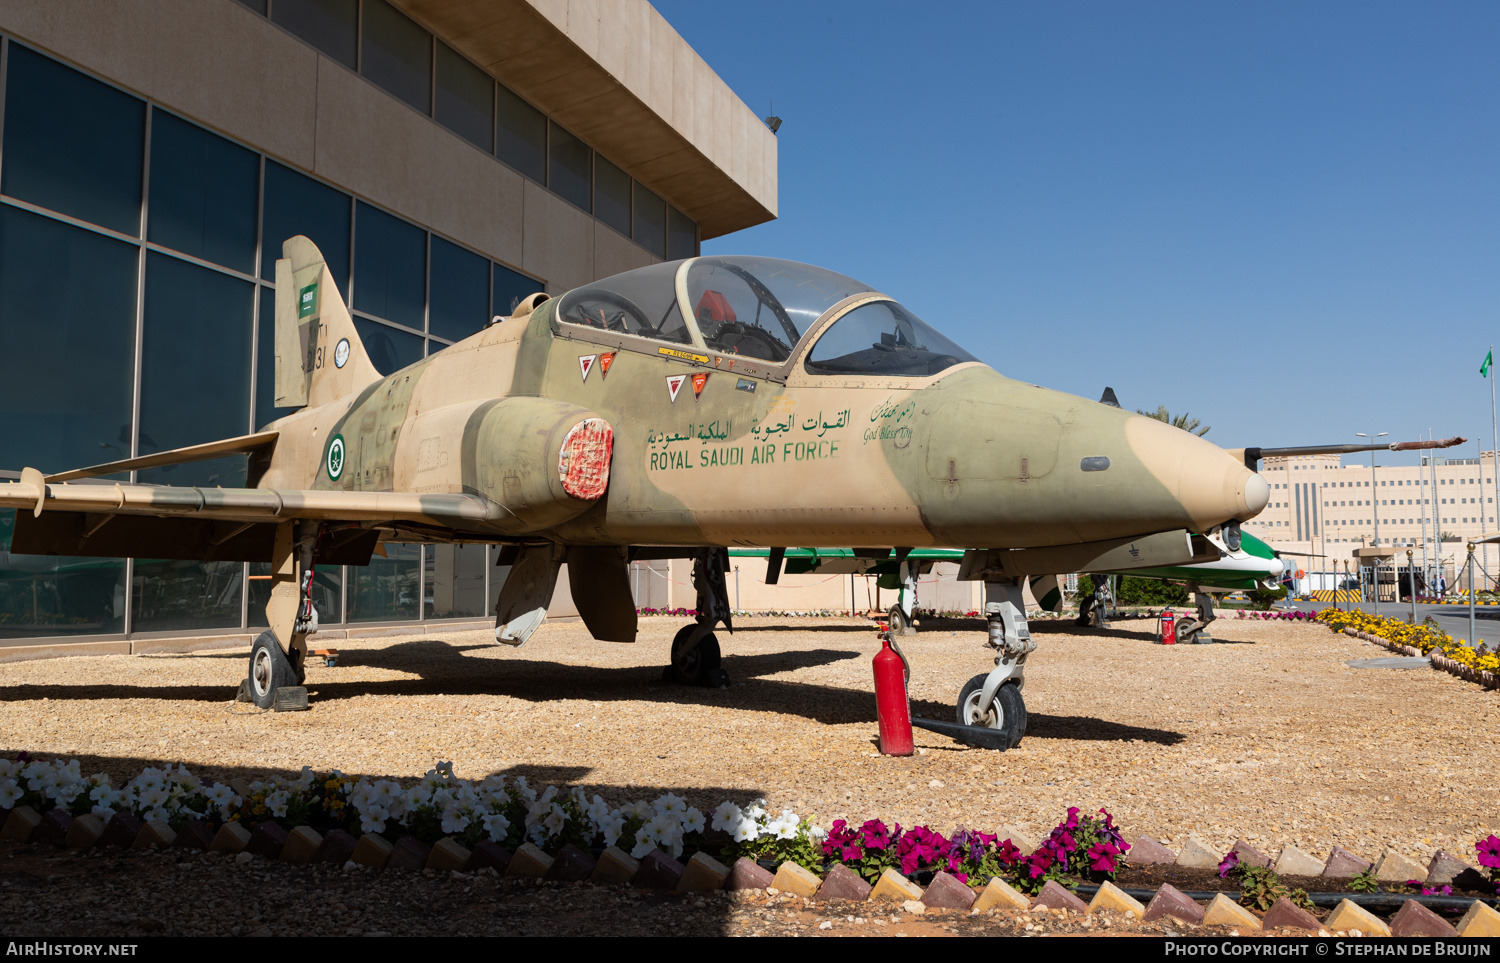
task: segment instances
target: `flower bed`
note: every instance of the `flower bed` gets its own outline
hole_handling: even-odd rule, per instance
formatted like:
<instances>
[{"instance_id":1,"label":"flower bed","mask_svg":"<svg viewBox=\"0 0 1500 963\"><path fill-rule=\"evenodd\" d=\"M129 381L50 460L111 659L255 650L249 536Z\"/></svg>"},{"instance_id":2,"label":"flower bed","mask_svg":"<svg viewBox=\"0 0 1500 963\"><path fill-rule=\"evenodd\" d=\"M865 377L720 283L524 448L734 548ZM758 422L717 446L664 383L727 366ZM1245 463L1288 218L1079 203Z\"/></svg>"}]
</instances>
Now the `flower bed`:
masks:
<instances>
[{"instance_id":1,"label":"flower bed","mask_svg":"<svg viewBox=\"0 0 1500 963\"><path fill-rule=\"evenodd\" d=\"M1302 611L1253 611L1241 609L1237 611L1237 619L1266 620L1287 620L1296 622L1305 621L1316 621L1318 617L1315 613Z\"/></svg>"},{"instance_id":2,"label":"flower bed","mask_svg":"<svg viewBox=\"0 0 1500 963\"><path fill-rule=\"evenodd\" d=\"M1477 649L1453 638L1438 628L1431 618L1419 625L1405 620L1376 616L1358 611L1344 611L1330 608L1318 613L1318 619L1337 631L1345 631L1412 655L1426 655L1432 658L1435 665L1460 677L1492 688L1500 685L1500 657L1482 642Z\"/></svg>"}]
</instances>

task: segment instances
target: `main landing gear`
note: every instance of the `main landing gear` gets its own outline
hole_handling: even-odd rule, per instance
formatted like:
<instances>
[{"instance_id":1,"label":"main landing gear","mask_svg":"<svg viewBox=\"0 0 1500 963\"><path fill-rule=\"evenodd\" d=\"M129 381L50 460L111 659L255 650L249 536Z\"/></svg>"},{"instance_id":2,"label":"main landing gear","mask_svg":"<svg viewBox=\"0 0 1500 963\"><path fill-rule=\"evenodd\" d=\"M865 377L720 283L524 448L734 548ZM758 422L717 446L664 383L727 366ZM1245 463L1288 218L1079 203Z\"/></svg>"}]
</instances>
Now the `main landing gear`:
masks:
<instances>
[{"instance_id":1,"label":"main landing gear","mask_svg":"<svg viewBox=\"0 0 1500 963\"><path fill-rule=\"evenodd\" d=\"M1094 574L1091 578L1095 589L1092 593L1080 599L1079 614L1076 624L1081 627L1108 628L1109 620L1117 614L1115 593L1116 583L1116 576Z\"/></svg>"},{"instance_id":2,"label":"main landing gear","mask_svg":"<svg viewBox=\"0 0 1500 963\"><path fill-rule=\"evenodd\" d=\"M318 621L312 598L313 562L320 530L317 522L299 521L278 525L273 544L271 595L266 607L269 629L259 635L252 646L246 678L241 685L235 701L251 702L261 709L291 710L308 708L307 695L304 685L308 634L317 631Z\"/></svg>"},{"instance_id":3,"label":"main landing gear","mask_svg":"<svg viewBox=\"0 0 1500 963\"><path fill-rule=\"evenodd\" d=\"M694 559L693 577L697 595L696 607L698 612L695 624L682 627L673 639L670 664L664 669L663 680L680 684L716 688L727 688L731 684L728 675L722 668L720 647L713 630L721 622L732 632L732 611L729 605L725 572L728 566L728 554L726 548L708 548L700 551Z\"/></svg>"},{"instance_id":4,"label":"main landing gear","mask_svg":"<svg viewBox=\"0 0 1500 963\"><path fill-rule=\"evenodd\" d=\"M987 629L986 645L995 650L995 668L987 674L975 676L961 690L957 706L958 721L964 725L979 726L1004 731L1010 748L1018 746L1026 732L1027 718L1023 695L1025 660L1037 648L1026 621L1023 596L1024 578L985 582Z\"/></svg>"},{"instance_id":5,"label":"main landing gear","mask_svg":"<svg viewBox=\"0 0 1500 963\"><path fill-rule=\"evenodd\" d=\"M1176 641L1180 644L1210 644L1214 642L1208 631L1208 625L1217 618L1213 605L1213 596L1194 585L1189 588L1194 592L1197 611L1197 617L1185 616L1176 621Z\"/></svg>"}]
</instances>

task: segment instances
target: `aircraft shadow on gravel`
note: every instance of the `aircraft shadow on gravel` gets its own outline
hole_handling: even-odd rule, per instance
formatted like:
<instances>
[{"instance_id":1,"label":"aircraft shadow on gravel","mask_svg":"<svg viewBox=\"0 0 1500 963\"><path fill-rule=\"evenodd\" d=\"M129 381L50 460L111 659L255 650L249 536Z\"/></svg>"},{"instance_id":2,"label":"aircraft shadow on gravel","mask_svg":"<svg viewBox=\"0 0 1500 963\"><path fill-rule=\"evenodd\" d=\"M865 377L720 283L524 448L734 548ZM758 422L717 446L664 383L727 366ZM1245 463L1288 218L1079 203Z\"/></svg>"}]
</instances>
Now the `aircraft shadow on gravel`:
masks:
<instances>
[{"instance_id":1,"label":"aircraft shadow on gravel","mask_svg":"<svg viewBox=\"0 0 1500 963\"><path fill-rule=\"evenodd\" d=\"M830 649L725 656L724 665L735 684L726 691L663 683L659 666L609 668L520 659L475 659L465 654L471 651L497 651L493 646L455 646L436 639L422 639L378 649L341 648L341 664L414 672L421 678L343 682L314 675L308 687L325 704L360 696L505 695L535 703L569 700L628 701L707 705L798 715L827 725L877 723L872 690L767 678L775 674L865 657L864 652ZM146 698L224 703L233 695L227 686L148 686L104 685L23 685L0 688L2 701ZM1028 736L1087 741L1141 741L1173 746L1187 738L1179 732L1126 725L1086 716L1055 716L1034 712L1029 715ZM953 706L917 698L910 703L913 716L943 720L953 719Z\"/></svg>"}]
</instances>

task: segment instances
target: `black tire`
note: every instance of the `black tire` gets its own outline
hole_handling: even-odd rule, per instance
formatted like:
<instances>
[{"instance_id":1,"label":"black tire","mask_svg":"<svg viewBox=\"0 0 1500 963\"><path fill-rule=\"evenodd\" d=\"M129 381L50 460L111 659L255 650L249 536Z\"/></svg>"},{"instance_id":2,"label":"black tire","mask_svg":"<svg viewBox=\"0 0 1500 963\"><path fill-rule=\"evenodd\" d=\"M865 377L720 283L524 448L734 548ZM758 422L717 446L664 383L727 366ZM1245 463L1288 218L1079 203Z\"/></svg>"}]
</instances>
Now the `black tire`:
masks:
<instances>
[{"instance_id":1,"label":"black tire","mask_svg":"<svg viewBox=\"0 0 1500 963\"><path fill-rule=\"evenodd\" d=\"M721 651L715 635L709 632L694 649L684 650L688 637L698 628L695 624L682 627L674 638L672 648L672 661L664 673L664 680L691 686L710 686L721 687L728 683L721 670Z\"/></svg>"},{"instance_id":2,"label":"black tire","mask_svg":"<svg viewBox=\"0 0 1500 963\"><path fill-rule=\"evenodd\" d=\"M916 634L913 624L908 618L900 606L893 606L887 613L887 622L892 633L896 636L907 636Z\"/></svg>"},{"instance_id":3,"label":"black tire","mask_svg":"<svg viewBox=\"0 0 1500 963\"><path fill-rule=\"evenodd\" d=\"M1013 748L1019 745L1025 734L1027 726L1027 716L1023 698L1018 685L1013 681L1003 684L994 698L1000 712L993 711L993 706L981 710L978 704L988 674L980 674L969 680L961 690L957 704L957 722L966 725L976 725L1005 730L1008 734L1008 746Z\"/></svg>"},{"instance_id":4,"label":"black tire","mask_svg":"<svg viewBox=\"0 0 1500 963\"><path fill-rule=\"evenodd\" d=\"M251 701L261 709L269 709L274 705L276 689L299 685L297 673L272 632L264 631L255 639L250 655L248 676Z\"/></svg>"},{"instance_id":5,"label":"black tire","mask_svg":"<svg viewBox=\"0 0 1500 963\"><path fill-rule=\"evenodd\" d=\"M1196 632L1184 631L1195 624L1197 620L1191 617L1185 617L1177 619L1175 630L1175 634L1176 642L1180 644L1195 644L1196 640Z\"/></svg>"}]
</instances>

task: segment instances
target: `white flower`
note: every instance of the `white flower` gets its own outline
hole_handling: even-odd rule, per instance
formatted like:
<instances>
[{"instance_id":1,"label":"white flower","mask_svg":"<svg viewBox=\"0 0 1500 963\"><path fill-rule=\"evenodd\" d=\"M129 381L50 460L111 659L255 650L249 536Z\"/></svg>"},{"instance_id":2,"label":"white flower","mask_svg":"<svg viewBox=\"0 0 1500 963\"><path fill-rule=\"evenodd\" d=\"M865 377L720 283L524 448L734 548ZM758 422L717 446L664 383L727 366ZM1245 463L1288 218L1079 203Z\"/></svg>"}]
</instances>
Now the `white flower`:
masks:
<instances>
[{"instance_id":1,"label":"white flower","mask_svg":"<svg viewBox=\"0 0 1500 963\"><path fill-rule=\"evenodd\" d=\"M299 792L305 792L310 789L314 780L315 776L310 766L303 766L298 778L292 782L289 788L293 789Z\"/></svg>"},{"instance_id":2,"label":"white flower","mask_svg":"<svg viewBox=\"0 0 1500 963\"><path fill-rule=\"evenodd\" d=\"M658 813L679 815L685 812L687 808L686 800L672 793L667 793L657 799L653 805L654 810Z\"/></svg>"},{"instance_id":3,"label":"white flower","mask_svg":"<svg viewBox=\"0 0 1500 963\"><path fill-rule=\"evenodd\" d=\"M655 841L648 836L641 833L637 833L637 843L631 851L631 857L638 860L644 857L656 848Z\"/></svg>"},{"instance_id":4,"label":"white flower","mask_svg":"<svg viewBox=\"0 0 1500 963\"><path fill-rule=\"evenodd\" d=\"M623 831L625 818L618 813L614 813L597 822L594 827L602 834L606 848L614 846L618 841L620 835Z\"/></svg>"},{"instance_id":5,"label":"white flower","mask_svg":"<svg viewBox=\"0 0 1500 963\"><path fill-rule=\"evenodd\" d=\"M418 809L432 802L432 792L424 785L418 784L403 793L405 809L410 810Z\"/></svg>"},{"instance_id":6,"label":"white flower","mask_svg":"<svg viewBox=\"0 0 1500 963\"><path fill-rule=\"evenodd\" d=\"M483 828L493 842L499 842L507 836L510 826L509 820L501 813L492 813L486 815L482 818Z\"/></svg>"},{"instance_id":7,"label":"white flower","mask_svg":"<svg viewBox=\"0 0 1500 963\"><path fill-rule=\"evenodd\" d=\"M737 827L741 821L745 818L744 814L737 805L727 800L715 810L711 825L714 830L733 831L732 827Z\"/></svg>"},{"instance_id":8,"label":"white flower","mask_svg":"<svg viewBox=\"0 0 1500 963\"><path fill-rule=\"evenodd\" d=\"M755 819L743 815L736 826L726 827L737 842L746 842L756 840L761 834L761 828Z\"/></svg>"},{"instance_id":9,"label":"white flower","mask_svg":"<svg viewBox=\"0 0 1500 963\"><path fill-rule=\"evenodd\" d=\"M532 789L524 776L519 776L515 779L514 786L520 792L521 796L529 801L535 801L537 798L536 790Z\"/></svg>"},{"instance_id":10,"label":"white flower","mask_svg":"<svg viewBox=\"0 0 1500 963\"><path fill-rule=\"evenodd\" d=\"M363 833L379 833L384 831L385 827L385 819L378 817L372 812L361 813L361 829Z\"/></svg>"},{"instance_id":11,"label":"white flower","mask_svg":"<svg viewBox=\"0 0 1500 963\"><path fill-rule=\"evenodd\" d=\"M268 795L265 799L265 806L275 816L279 818L285 818L291 795L287 790L279 790Z\"/></svg>"},{"instance_id":12,"label":"white flower","mask_svg":"<svg viewBox=\"0 0 1500 963\"><path fill-rule=\"evenodd\" d=\"M24 794L14 778L0 779L0 808L10 809L15 807Z\"/></svg>"},{"instance_id":13,"label":"white flower","mask_svg":"<svg viewBox=\"0 0 1500 963\"><path fill-rule=\"evenodd\" d=\"M110 820L115 814L116 810L107 805L97 804L91 808L91 814L101 818L106 821Z\"/></svg>"},{"instance_id":14,"label":"white flower","mask_svg":"<svg viewBox=\"0 0 1500 963\"><path fill-rule=\"evenodd\" d=\"M642 800L638 800L626 806L625 811L628 815L639 818L644 821L651 818L654 814L651 806Z\"/></svg>"},{"instance_id":15,"label":"white flower","mask_svg":"<svg viewBox=\"0 0 1500 963\"><path fill-rule=\"evenodd\" d=\"M169 798L169 794L165 787L160 785L154 785L149 788L142 789L138 793L140 808L157 808L165 805Z\"/></svg>"},{"instance_id":16,"label":"white flower","mask_svg":"<svg viewBox=\"0 0 1500 963\"><path fill-rule=\"evenodd\" d=\"M456 806L450 806L444 811L441 826L443 833L454 834L461 833L469 827L470 817Z\"/></svg>"},{"instance_id":17,"label":"white flower","mask_svg":"<svg viewBox=\"0 0 1500 963\"><path fill-rule=\"evenodd\" d=\"M553 836L559 835L567 824L567 815L559 805L553 804L550 808L550 812L543 821L543 826Z\"/></svg>"},{"instance_id":18,"label":"white flower","mask_svg":"<svg viewBox=\"0 0 1500 963\"><path fill-rule=\"evenodd\" d=\"M682 820L681 826L683 831L687 833L703 833L705 826L705 815L695 808L690 807L685 814Z\"/></svg>"}]
</instances>

